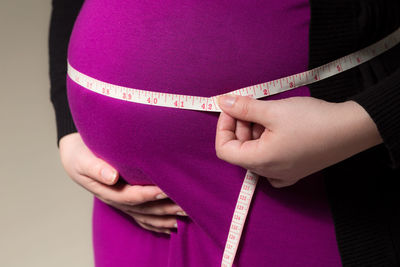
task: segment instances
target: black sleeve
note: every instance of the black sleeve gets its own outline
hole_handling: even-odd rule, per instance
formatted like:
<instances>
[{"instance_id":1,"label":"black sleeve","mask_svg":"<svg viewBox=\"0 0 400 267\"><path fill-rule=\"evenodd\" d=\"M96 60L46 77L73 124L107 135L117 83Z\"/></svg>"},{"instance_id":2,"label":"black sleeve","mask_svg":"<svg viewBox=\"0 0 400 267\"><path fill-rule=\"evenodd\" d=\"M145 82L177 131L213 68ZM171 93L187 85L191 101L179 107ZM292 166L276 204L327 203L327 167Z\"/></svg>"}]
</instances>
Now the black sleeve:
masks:
<instances>
[{"instance_id":1,"label":"black sleeve","mask_svg":"<svg viewBox=\"0 0 400 267\"><path fill-rule=\"evenodd\" d=\"M400 168L400 67L397 70L387 76L379 82L374 84L364 91L356 95L349 98L349 100L353 100L362 106L367 112L375 123L391 158L392 168Z\"/></svg>"},{"instance_id":2,"label":"black sleeve","mask_svg":"<svg viewBox=\"0 0 400 267\"><path fill-rule=\"evenodd\" d=\"M356 94L348 98L348 100L353 100L362 106L367 112L375 123L383 140L383 144L388 152L391 167L395 169L400 168L400 45L397 45L380 56L360 66L358 70L362 89ZM370 12L365 12L358 17L365 22L358 22L359 30L362 33L359 41L362 46L366 46L382 38L396 30L400 27L400 1L392 0L386 0L384 1L373 1L368 4L363 3L364 7L363 10L368 10L373 7L374 12L372 18Z\"/></svg>"},{"instance_id":3,"label":"black sleeve","mask_svg":"<svg viewBox=\"0 0 400 267\"><path fill-rule=\"evenodd\" d=\"M387 152L384 158L379 159L394 168L400 168L400 44L376 58L334 77L309 85L311 96L333 102L340 102L352 100L361 105L367 112L375 123L383 140L381 147L385 147ZM327 1L311 0L311 12L309 64L309 70L361 49L380 40L400 27L400 1L396 0L366 1ZM391 157L386 160L386 156Z\"/></svg>"},{"instance_id":4,"label":"black sleeve","mask_svg":"<svg viewBox=\"0 0 400 267\"><path fill-rule=\"evenodd\" d=\"M50 86L50 98L54 108L57 127L57 146L59 146L59 142L62 137L70 133L77 132L76 128L71 115L67 99L66 88L67 58L67 51L69 39L75 20L84 1L85 0L52 0L52 9L49 33L49 64Z\"/></svg>"}]
</instances>

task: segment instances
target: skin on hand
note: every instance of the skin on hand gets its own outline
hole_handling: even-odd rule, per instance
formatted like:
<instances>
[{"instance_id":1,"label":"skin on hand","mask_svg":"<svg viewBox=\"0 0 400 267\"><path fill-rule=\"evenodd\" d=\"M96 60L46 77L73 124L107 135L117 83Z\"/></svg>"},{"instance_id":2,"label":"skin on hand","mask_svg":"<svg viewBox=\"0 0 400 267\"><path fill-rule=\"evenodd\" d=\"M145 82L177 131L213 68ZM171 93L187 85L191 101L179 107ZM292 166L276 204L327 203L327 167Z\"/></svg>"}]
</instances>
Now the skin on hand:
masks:
<instances>
[{"instance_id":1,"label":"skin on hand","mask_svg":"<svg viewBox=\"0 0 400 267\"><path fill-rule=\"evenodd\" d=\"M220 115L217 127L215 147L217 155L220 159L247 169L267 178L273 187L279 187L288 186L307 176L383 142L377 128L368 114L360 105L353 101L349 101L341 103L332 103L311 97L294 97L278 100L263 101L241 96L226 95L219 97L218 102L220 107L223 111Z\"/></svg>"},{"instance_id":2,"label":"skin on hand","mask_svg":"<svg viewBox=\"0 0 400 267\"><path fill-rule=\"evenodd\" d=\"M163 233L170 234L171 230L177 227L177 223L176 216L187 216L183 210L171 200L168 197L159 187L148 185L144 186L136 185L130 185L124 182L118 180L118 173L114 168L104 161L93 154L84 143L79 133L73 133L65 136L60 139L59 149L62 165L71 179L93 194L99 199L108 204L128 214L142 227L148 230Z\"/></svg>"}]
</instances>

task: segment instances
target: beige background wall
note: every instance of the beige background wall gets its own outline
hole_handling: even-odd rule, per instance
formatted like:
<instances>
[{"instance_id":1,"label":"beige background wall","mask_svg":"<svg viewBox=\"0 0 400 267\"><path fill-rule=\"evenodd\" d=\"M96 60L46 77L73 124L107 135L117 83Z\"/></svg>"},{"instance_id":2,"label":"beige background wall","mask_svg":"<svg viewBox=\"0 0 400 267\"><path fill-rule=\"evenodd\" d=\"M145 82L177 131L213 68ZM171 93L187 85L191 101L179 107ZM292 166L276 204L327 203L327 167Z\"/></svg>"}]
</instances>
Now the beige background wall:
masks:
<instances>
[{"instance_id":1,"label":"beige background wall","mask_svg":"<svg viewBox=\"0 0 400 267\"><path fill-rule=\"evenodd\" d=\"M50 15L50 0L0 0L0 7L0 173L0 266L9 267L19 266L61 267L93 266L91 243L91 209L92 199L90 194L70 180L65 173L60 162L56 141L55 119L49 97L47 39Z\"/></svg>"}]
</instances>

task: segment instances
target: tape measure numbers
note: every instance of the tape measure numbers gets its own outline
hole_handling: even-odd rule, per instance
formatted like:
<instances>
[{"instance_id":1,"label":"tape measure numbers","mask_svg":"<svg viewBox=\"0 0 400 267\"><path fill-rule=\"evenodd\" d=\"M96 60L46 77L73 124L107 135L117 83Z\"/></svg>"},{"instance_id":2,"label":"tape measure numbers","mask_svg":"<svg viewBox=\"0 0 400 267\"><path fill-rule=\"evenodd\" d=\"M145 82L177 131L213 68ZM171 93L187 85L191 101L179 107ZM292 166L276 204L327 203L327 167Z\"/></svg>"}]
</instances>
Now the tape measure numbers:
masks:
<instances>
[{"instance_id":1,"label":"tape measure numbers","mask_svg":"<svg viewBox=\"0 0 400 267\"><path fill-rule=\"evenodd\" d=\"M275 80L254 85L242 88L226 93L229 94L248 96L258 99L317 82L324 79L328 78L355 67L372 59L397 45L400 41L400 28L394 32L378 42L361 50L314 69ZM104 82L88 76L78 71L68 62L68 75L74 82L87 89L100 94L117 99L137 103L164 107L212 112L222 112L217 103L217 96L205 97L163 93L125 87ZM259 178L257 174L247 171L236 204L222 258L221 267L231 267L233 264L245 222L253 195Z\"/></svg>"}]
</instances>

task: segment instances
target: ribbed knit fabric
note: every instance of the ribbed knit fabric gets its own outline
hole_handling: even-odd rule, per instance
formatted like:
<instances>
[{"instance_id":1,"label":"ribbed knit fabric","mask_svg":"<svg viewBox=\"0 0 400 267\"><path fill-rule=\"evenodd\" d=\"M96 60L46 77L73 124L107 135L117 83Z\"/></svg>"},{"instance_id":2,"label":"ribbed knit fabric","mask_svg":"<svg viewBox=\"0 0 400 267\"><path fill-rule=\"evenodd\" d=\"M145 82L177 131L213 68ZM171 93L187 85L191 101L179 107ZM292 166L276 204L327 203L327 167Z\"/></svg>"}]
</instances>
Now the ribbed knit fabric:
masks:
<instances>
[{"instance_id":1,"label":"ribbed knit fabric","mask_svg":"<svg viewBox=\"0 0 400 267\"><path fill-rule=\"evenodd\" d=\"M62 137L70 133L77 132L77 130L73 121L68 104L66 90L66 79L67 63L66 65L68 42L75 20L84 1L82 0L52 0L52 11L49 35L49 64L51 91L51 99L55 112L57 127L57 146L59 146L59 142Z\"/></svg>"},{"instance_id":2,"label":"ribbed knit fabric","mask_svg":"<svg viewBox=\"0 0 400 267\"><path fill-rule=\"evenodd\" d=\"M379 131L387 148L390 153L393 168L400 168L400 92L399 94L400 86L400 69L395 72L384 79L379 83L369 88L365 91L353 97L348 98L357 102L364 107L364 108L369 114L377 125ZM387 106L391 107L391 111L388 111ZM400 60L399 56L396 60Z\"/></svg>"},{"instance_id":3,"label":"ribbed knit fabric","mask_svg":"<svg viewBox=\"0 0 400 267\"><path fill-rule=\"evenodd\" d=\"M366 110L377 125L385 143L358 154L324 170L325 180L334 219L338 244L344 266L399 266L399 216L400 212L397 203L399 203L400 179L399 169L392 169L399 166L400 114L400 74L399 69L400 47L398 46L383 55L356 68L339 75L309 86L312 96L332 102L340 102L353 99ZM312 21L310 32L310 68L315 67L358 50L379 40L399 27L399 2L394 0L372 1L331 1L311 0Z\"/></svg>"},{"instance_id":4,"label":"ribbed knit fabric","mask_svg":"<svg viewBox=\"0 0 400 267\"><path fill-rule=\"evenodd\" d=\"M360 74L358 80L362 85L361 93L347 98L358 102L367 111L376 124L390 155L391 160L390 164L392 168L400 168L400 44L396 47L388 51L379 57L362 65L359 69ZM384 0L376 1L369 0L360 2L356 9L358 16L357 32L353 33L359 37L358 45L363 47L367 46L389 34L400 27L400 1L396 0Z\"/></svg>"},{"instance_id":5,"label":"ribbed knit fabric","mask_svg":"<svg viewBox=\"0 0 400 267\"><path fill-rule=\"evenodd\" d=\"M399 179L388 170L383 170L382 165L376 164L371 158L374 154L379 156L379 148L367 154L359 155L329 168L324 171L324 175L335 223L336 236L343 266L398 266L398 244L399 238L398 231L399 225L398 210L399 194L394 192L400 185Z\"/></svg>"},{"instance_id":6,"label":"ribbed knit fabric","mask_svg":"<svg viewBox=\"0 0 400 267\"><path fill-rule=\"evenodd\" d=\"M355 4L351 1L336 1L325 0L321 1L311 1L311 15L310 36L309 69L317 67L330 62L341 57L357 50L357 37L354 33L356 28L356 24L354 20L355 14ZM340 102L344 100L344 96L357 93L357 88L354 83L354 76L355 70L354 69L341 73L340 77L332 77L321 81L315 84L308 85L314 97L332 102Z\"/></svg>"},{"instance_id":7,"label":"ribbed knit fabric","mask_svg":"<svg viewBox=\"0 0 400 267\"><path fill-rule=\"evenodd\" d=\"M392 0L376 1L356 1L312 1L312 18L310 40L310 58L309 67L314 68L367 46L379 40L397 29L400 24L400 17L396 11L400 9L400 2ZM400 47L398 46L390 51L378 58L364 64L359 68L353 69L345 72L339 76L330 78L309 86L314 97L333 102L341 102L347 100L353 100L359 103L369 114L377 125L384 142L390 153L392 168L400 167L400 95L398 91L400 80L399 72L392 74L400 65ZM392 103L389 109L387 103Z\"/></svg>"}]
</instances>

